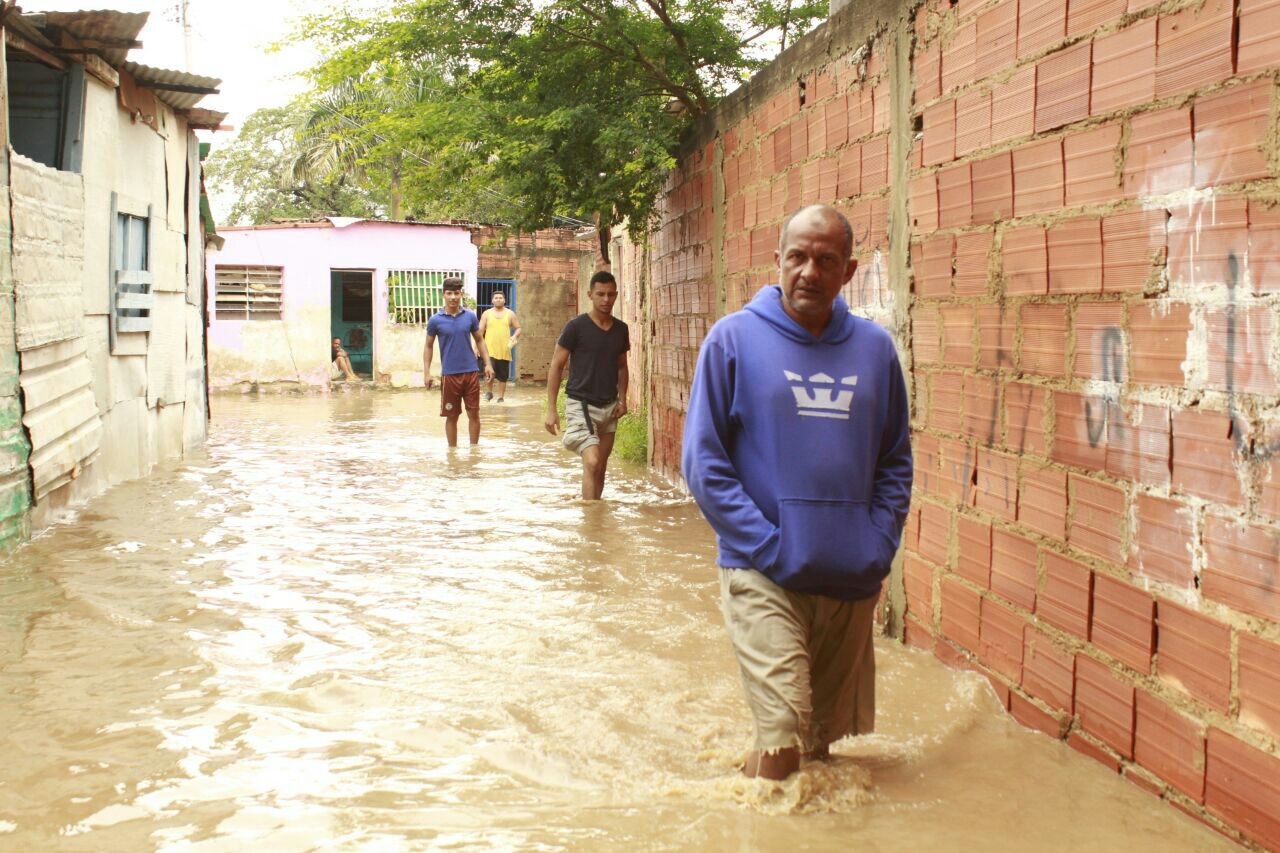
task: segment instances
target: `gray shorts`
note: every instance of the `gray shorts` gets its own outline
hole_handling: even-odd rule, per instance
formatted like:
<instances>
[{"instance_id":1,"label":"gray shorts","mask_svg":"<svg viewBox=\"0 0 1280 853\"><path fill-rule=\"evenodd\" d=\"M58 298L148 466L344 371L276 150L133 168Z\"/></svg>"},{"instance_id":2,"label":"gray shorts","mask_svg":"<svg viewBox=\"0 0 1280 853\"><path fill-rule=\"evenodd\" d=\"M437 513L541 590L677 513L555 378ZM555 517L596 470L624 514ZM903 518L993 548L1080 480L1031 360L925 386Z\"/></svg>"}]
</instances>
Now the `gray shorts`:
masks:
<instances>
[{"instance_id":1,"label":"gray shorts","mask_svg":"<svg viewBox=\"0 0 1280 853\"><path fill-rule=\"evenodd\" d=\"M720 568L721 604L729 636L738 659L743 686L755 723L755 749L768 753L794 746L808 753L852 734L865 734L874 731L875 701L875 667L872 635L877 598L849 601L787 591L756 570Z\"/></svg>"},{"instance_id":2,"label":"gray shorts","mask_svg":"<svg viewBox=\"0 0 1280 853\"><path fill-rule=\"evenodd\" d=\"M579 454L588 448L599 444L599 434L604 433L614 433L618 424L612 413L617 405L617 400L598 406L569 398L566 401L566 422L562 442L565 447Z\"/></svg>"}]
</instances>

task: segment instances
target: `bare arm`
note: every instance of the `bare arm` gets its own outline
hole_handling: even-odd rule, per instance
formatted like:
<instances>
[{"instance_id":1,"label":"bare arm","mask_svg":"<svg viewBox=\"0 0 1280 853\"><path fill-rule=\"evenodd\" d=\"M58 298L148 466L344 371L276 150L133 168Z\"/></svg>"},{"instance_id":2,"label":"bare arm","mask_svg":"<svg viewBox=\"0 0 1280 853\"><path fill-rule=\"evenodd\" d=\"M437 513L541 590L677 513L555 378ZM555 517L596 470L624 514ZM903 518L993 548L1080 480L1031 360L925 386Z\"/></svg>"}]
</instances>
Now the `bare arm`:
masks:
<instances>
[{"instance_id":1,"label":"bare arm","mask_svg":"<svg viewBox=\"0 0 1280 853\"><path fill-rule=\"evenodd\" d=\"M487 323L491 309L486 309L483 313L480 319L478 333L483 337L487 332Z\"/></svg>"},{"instance_id":2,"label":"bare arm","mask_svg":"<svg viewBox=\"0 0 1280 853\"><path fill-rule=\"evenodd\" d=\"M517 318L514 312L510 312L509 323L511 334L509 345L514 348L521 333L521 328Z\"/></svg>"},{"instance_id":3,"label":"bare arm","mask_svg":"<svg viewBox=\"0 0 1280 853\"><path fill-rule=\"evenodd\" d=\"M557 343L548 369L547 384L548 397L547 404L547 411L544 422L545 427L552 435L556 435L559 427L559 420L557 404L559 391L565 367L570 357L569 350Z\"/></svg>"},{"instance_id":4,"label":"bare arm","mask_svg":"<svg viewBox=\"0 0 1280 853\"><path fill-rule=\"evenodd\" d=\"M492 379L494 375L492 364L484 340L482 329L481 328L472 333L478 353L485 366L485 371L486 379Z\"/></svg>"},{"instance_id":5,"label":"bare arm","mask_svg":"<svg viewBox=\"0 0 1280 853\"><path fill-rule=\"evenodd\" d=\"M434 335L428 334L426 338L423 357L424 365L424 381L425 387L429 389L433 387L434 382L434 378L431 373L435 343L436 339Z\"/></svg>"},{"instance_id":6,"label":"bare arm","mask_svg":"<svg viewBox=\"0 0 1280 853\"><path fill-rule=\"evenodd\" d=\"M627 353L619 354L617 387L618 393L618 402L614 411L614 418L620 418L627 413L627 397L629 385L629 373Z\"/></svg>"}]
</instances>

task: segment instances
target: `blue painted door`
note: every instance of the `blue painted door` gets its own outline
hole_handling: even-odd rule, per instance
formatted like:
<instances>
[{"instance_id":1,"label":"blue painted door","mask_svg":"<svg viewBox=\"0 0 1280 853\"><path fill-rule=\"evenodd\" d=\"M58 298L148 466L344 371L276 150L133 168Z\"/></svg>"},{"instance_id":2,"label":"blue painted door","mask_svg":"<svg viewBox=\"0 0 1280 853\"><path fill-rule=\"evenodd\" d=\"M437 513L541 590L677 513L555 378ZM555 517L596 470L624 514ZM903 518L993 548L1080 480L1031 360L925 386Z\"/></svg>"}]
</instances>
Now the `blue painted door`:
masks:
<instances>
[{"instance_id":1,"label":"blue painted door","mask_svg":"<svg viewBox=\"0 0 1280 853\"><path fill-rule=\"evenodd\" d=\"M373 371L372 339L373 301L372 270L331 270L331 337L340 338L351 359L353 370L363 376L372 377Z\"/></svg>"}]
</instances>

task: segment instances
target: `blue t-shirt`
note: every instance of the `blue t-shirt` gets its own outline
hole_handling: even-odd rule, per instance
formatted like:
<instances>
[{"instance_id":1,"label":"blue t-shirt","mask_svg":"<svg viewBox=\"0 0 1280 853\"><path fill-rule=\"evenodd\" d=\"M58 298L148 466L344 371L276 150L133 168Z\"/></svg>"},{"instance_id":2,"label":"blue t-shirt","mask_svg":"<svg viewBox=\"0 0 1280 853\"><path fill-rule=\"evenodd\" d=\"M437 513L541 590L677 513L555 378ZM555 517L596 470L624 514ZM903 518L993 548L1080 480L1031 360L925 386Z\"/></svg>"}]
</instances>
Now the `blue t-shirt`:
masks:
<instances>
[{"instance_id":1,"label":"blue t-shirt","mask_svg":"<svg viewBox=\"0 0 1280 853\"><path fill-rule=\"evenodd\" d=\"M436 337L439 343L441 354L441 375L452 375L478 371L476 357L468 338L480 327L475 313L467 309L462 309L458 315L453 316L442 310L435 312L428 321L427 335Z\"/></svg>"}]
</instances>

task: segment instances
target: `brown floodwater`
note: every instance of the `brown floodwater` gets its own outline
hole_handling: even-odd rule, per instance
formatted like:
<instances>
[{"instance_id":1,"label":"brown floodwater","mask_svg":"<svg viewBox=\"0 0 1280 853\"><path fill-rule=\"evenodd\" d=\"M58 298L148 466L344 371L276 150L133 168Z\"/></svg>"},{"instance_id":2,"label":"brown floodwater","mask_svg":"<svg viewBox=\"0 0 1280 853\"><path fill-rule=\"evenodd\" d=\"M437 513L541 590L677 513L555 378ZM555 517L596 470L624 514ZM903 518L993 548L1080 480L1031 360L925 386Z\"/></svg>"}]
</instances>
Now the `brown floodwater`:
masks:
<instances>
[{"instance_id":1,"label":"brown floodwater","mask_svg":"<svg viewBox=\"0 0 1280 853\"><path fill-rule=\"evenodd\" d=\"M215 398L211 439L202 454L115 489L45 532L0 565L0 849L124 851L758 849L1162 851L1228 849L1227 841L1056 741L1016 726L978 675L950 671L926 654L879 640L879 732L837 745L833 763L808 765L784 785L744 780L732 770L749 743L750 723L719 614L712 535L688 497L632 466L615 464L603 503L580 502L577 461L541 430L540 392L521 388L503 406L485 405L482 450L447 451L434 397L353 389L330 397Z\"/></svg>"}]
</instances>

